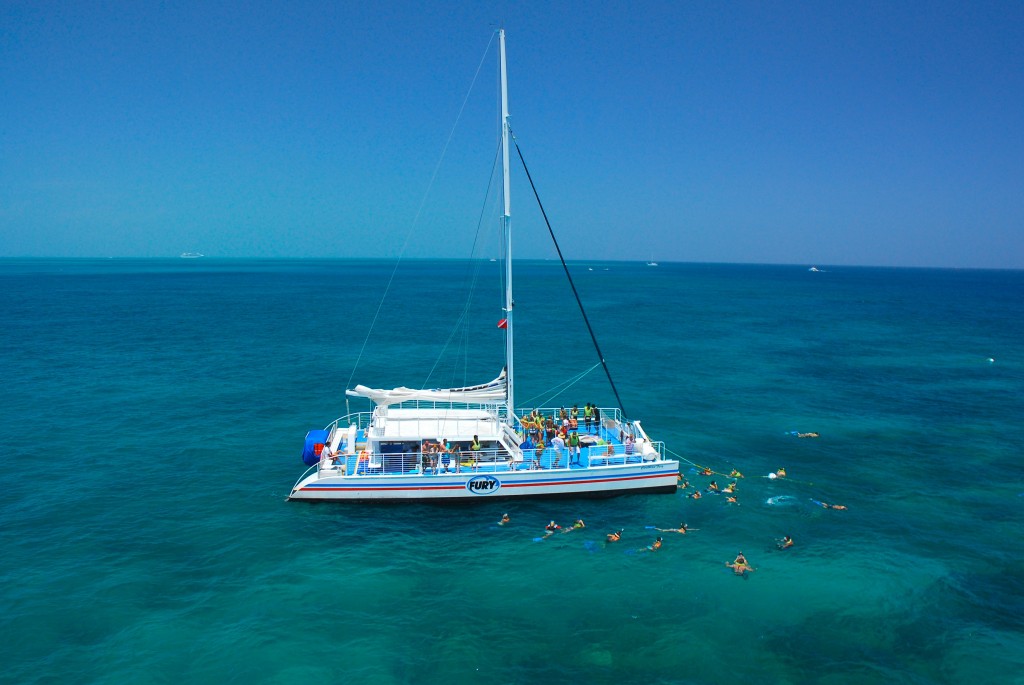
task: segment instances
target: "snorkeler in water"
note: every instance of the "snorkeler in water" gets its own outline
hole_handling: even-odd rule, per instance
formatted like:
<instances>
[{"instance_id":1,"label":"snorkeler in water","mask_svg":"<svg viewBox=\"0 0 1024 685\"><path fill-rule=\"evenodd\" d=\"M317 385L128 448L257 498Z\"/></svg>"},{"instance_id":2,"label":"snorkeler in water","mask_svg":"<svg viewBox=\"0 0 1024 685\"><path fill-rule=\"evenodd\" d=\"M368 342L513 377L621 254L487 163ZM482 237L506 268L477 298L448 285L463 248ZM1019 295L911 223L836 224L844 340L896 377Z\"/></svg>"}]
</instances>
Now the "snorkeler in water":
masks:
<instances>
[{"instance_id":1,"label":"snorkeler in water","mask_svg":"<svg viewBox=\"0 0 1024 685\"><path fill-rule=\"evenodd\" d=\"M606 536L607 542L615 542L620 541L622 532L621 530L617 530L610 533Z\"/></svg>"},{"instance_id":2,"label":"snorkeler in water","mask_svg":"<svg viewBox=\"0 0 1024 685\"><path fill-rule=\"evenodd\" d=\"M647 548L650 551L656 551L660 549L662 545L662 537L659 536L652 544L651 546Z\"/></svg>"},{"instance_id":3,"label":"snorkeler in water","mask_svg":"<svg viewBox=\"0 0 1024 685\"><path fill-rule=\"evenodd\" d=\"M679 527L674 529L665 529L657 528L655 529L661 532L674 532L686 535L685 534L689 531L692 530L700 530L698 529L690 529L685 522L680 523Z\"/></svg>"},{"instance_id":4,"label":"snorkeler in water","mask_svg":"<svg viewBox=\"0 0 1024 685\"><path fill-rule=\"evenodd\" d=\"M498 524L502 526L510 522L510 517L508 513L503 513L501 518Z\"/></svg>"},{"instance_id":5,"label":"snorkeler in water","mask_svg":"<svg viewBox=\"0 0 1024 685\"><path fill-rule=\"evenodd\" d=\"M543 537L545 538L550 536L561 529L561 526L557 525L554 520L551 520L545 528L546 532L547 531Z\"/></svg>"},{"instance_id":6,"label":"snorkeler in water","mask_svg":"<svg viewBox=\"0 0 1024 685\"><path fill-rule=\"evenodd\" d=\"M743 478L743 474L738 471L739 470L734 469L730 472L729 477L732 478Z\"/></svg>"},{"instance_id":7,"label":"snorkeler in water","mask_svg":"<svg viewBox=\"0 0 1024 685\"><path fill-rule=\"evenodd\" d=\"M795 545L793 540L790 536L786 535L777 541L777 548L781 550L782 549L787 549Z\"/></svg>"},{"instance_id":8,"label":"snorkeler in water","mask_svg":"<svg viewBox=\"0 0 1024 685\"><path fill-rule=\"evenodd\" d=\"M566 533L581 529L586 527L582 519L577 519L570 528L565 529L561 532Z\"/></svg>"},{"instance_id":9,"label":"snorkeler in water","mask_svg":"<svg viewBox=\"0 0 1024 685\"><path fill-rule=\"evenodd\" d=\"M743 575L748 572L752 572L756 570L749 563L741 551L739 552L733 562L725 562L725 565L733 570L736 575Z\"/></svg>"}]
</instances>

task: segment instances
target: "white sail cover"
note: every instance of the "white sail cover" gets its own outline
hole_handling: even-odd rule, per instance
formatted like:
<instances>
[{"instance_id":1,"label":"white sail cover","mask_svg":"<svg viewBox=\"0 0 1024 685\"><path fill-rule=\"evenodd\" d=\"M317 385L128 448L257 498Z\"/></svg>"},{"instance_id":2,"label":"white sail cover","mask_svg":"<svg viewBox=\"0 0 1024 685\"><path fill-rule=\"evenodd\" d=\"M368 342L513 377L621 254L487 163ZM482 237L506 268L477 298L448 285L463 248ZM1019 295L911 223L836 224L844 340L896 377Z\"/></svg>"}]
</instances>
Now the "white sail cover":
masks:
<instances>
[{"instance_id":1,"label":"white sail cover","mask_svg":"<svg viewBox=\"0 0 1024 685\"><path fill-rule=\"evenodd\" d=\"M430 401L434 402L482 404L504 402L507 396L507 381L506 372L504 368L498 377L486 384L458 388L436 389L417 389L402 387L391 389L375 389L360 385L346 391L346 395L367 398L377 404L386 406L409 401Z\"/></svg>"}]
</instances>

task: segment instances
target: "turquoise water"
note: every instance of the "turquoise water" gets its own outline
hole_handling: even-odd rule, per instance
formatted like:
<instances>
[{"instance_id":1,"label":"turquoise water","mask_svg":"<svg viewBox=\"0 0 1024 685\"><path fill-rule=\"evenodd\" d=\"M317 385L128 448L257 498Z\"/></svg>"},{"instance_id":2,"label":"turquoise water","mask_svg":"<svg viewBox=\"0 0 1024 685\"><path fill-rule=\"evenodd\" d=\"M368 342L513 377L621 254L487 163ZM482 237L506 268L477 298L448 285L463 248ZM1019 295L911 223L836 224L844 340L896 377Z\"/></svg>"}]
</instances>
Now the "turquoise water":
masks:
<instances>
[{"instance_id":1,"label":"turquoise water","mask_svg":"<svg viewBox=\"0 0 1024 685\"><path fill-rule=\"evenodd\" d=\"M377 305L392 272L388 263L329 261L221 261L203 260L0 260L1 463L0 662L4 682L715 683L893 683L1024 682L1024 580L1020 572L1024 511L1024 272L832 268L821 274L784 266L577 264L573 270L628 413L689 462L742 471L737 507L719 497L639 496L603 501L486 502L474 507L309 505L284 501L299 474L302 435L344 414L346 385L441 384L489 381L501 367L500 293L478 284L472 300L450 298L465 282L490 283L493 263L405 262L378 317ZM548 390L591 366L596 359L557 266L533 262L517 267L517 396L522 404L614 403L599 368L556 399ZM535 543L552 517L564 525L581 516L588 528ZM637 551L682 519L697 531L685 536L668 533L659 552ZM757 570L744 580L723 567L741 549ZM797 545L780 553L773 542L786 533ZM623 527L623 541L606 545L604 535ZM847 511L824 510L814 500L845 504ZM791 430L820 432L819 439L797 439ZM784 465L786 480L762 477ZM494 525L507 509L511 525Z\"/></svg>"}]
</instances>

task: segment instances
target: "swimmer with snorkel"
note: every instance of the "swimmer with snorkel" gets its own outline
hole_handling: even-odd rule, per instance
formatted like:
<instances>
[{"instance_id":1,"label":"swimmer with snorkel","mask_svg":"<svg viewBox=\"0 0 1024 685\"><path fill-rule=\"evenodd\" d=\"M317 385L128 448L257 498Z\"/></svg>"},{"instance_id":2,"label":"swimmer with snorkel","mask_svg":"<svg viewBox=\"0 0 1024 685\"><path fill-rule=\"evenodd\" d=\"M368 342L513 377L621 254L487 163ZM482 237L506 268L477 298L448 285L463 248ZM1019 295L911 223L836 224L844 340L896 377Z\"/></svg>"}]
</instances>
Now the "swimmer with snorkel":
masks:
<instances>
[{"instance_id":1,"label":"swimmer with snorkel","mask_svg":"<svg viewBox=\"0 0 1024 685\"><path fill-rule=\"evenodd\" d=\"M733 562L725 562L725 565L733 570L736 575L745 576L748 572L752 572L756 570L749 563L741 551L739 552Z\"/></svg>"},{"instance_id":2,"label":"swimmer with snorkel","mask_svg":"<svg viewBox=\"0 0 1024 685\"><path fill-rule=\"evenodd\" d=\"M552 535L559 530L561 530L561 526L557 525L554 520L551 520L545 528L546 532L543 538L546 538Z\"/></svg>"},{"instance_id":3,"label":"swimmer with snorkel","mask_svg":"<svg viewBox=\"0 0 1024 685\"><path fill-rule=\"evenodd\" d=\"M586 527L582 519L577 519L571 527L562 531L564 533L572 532L572 531L581 529Z\"/></svg>"}]
</instances>

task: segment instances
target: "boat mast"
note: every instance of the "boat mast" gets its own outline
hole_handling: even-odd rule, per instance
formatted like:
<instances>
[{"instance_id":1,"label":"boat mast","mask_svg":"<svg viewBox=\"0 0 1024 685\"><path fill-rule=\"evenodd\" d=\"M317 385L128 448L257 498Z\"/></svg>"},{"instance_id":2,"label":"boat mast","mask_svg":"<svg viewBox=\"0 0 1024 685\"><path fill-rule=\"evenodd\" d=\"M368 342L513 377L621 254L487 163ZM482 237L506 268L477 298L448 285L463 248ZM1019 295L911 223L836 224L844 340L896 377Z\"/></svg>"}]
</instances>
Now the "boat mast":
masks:
<instances>
[{"instance_id":1,"label":"boat mast","mask_svg":"<svg viewBox=\"0 0 1024 685\"><path fill-rule=\"evenodd\" d=\"M500 82L501 94L501 124L503 187L503 206L502 227L505 249L505 317L507 322L506 337L507 402L510 413L515 413L515 408L513 390L514 386L513 377L513 307L512 284L512 268L510 204L509 125L506 58L505 45L505 34L503 29L499 29Z\"/></svg>"}]
</instances>

